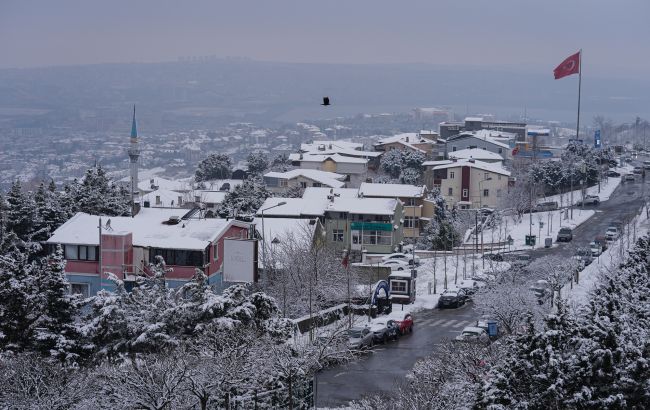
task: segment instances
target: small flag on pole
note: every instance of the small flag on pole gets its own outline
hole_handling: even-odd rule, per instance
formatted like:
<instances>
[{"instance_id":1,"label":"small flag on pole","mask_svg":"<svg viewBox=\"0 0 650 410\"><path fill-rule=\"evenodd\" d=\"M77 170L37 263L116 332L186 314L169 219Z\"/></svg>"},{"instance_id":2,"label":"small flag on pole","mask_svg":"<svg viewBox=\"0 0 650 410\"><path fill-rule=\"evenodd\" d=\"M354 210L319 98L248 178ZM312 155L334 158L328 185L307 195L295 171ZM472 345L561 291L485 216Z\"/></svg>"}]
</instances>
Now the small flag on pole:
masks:
<instances>
[{"instance_id":1,"label":"small flag on pole","mask_svg":"<svg viewBox=\"0 0 650 410\"><path fill-rule=\"evenodd\" d=\"M578 74L580 71L580 52L573 54L567 58L559 65L554 69L554 78L559 79L574 74Z\"/></svg>"}]
</instances>

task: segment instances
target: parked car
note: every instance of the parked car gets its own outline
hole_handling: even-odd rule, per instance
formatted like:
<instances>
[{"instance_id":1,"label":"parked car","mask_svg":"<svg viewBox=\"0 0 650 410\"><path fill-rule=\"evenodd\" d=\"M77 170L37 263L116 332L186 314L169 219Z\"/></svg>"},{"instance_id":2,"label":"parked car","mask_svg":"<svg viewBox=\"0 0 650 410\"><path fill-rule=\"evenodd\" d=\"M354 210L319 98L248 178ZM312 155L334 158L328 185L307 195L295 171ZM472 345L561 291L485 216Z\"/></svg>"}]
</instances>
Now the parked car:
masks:
<instances>
[{"instance_id":1,"label":"parked car","mask_svg":"<svg viewBox=\"0 0 650 410\"><path fill-rule=\"evenodd\" d=\"M381 259L385 262L389 261L390 260L397 260L405 262L412 265L414 263L419 266L420 262L420 258L417 256L411 254L405 253L394 253L385 256Z\"/></svg>"},{"instance_id":2,"label":"parked car","mask_svg":"<svg viewBox=\"0 0 650 410\"><path fill-rule=\"evenodd\" d=\"M611 241L618 239L620 232L618 228L613 226L609 226L611 227L608 227L606 232L605 235L606 240Z\"/></svg>"},{"instance_id":3,"label":"parked car","mask_svg":"<svg viewBox=\"0 0 650 410\"><path fill-rule=\"evenodd\" d=\"M580 270L592 263L593 259L590 248L578 248L573 258L575 260L578 262Z\"/></svg>"},{"instance_id":4,"label":"parked car","mask_svg":"<svg viewBox=\"0 0 650 410\"><path fill-rule=\"evenodd\" d=\"M503 260L508 262L512 265L517 266L525 266L530 263L532 259L530 255L525 253L516 252L509 253L503 254Z\"/></svg>"},{"instance_id":5,"label":"parked car","mask_svg":"<svg viewBox=\"0 0 650 410\"><path fill-rule=\"evenodd\" d=\"M533 212L541 212L557 210L559 207L557 202L555 201L546 201L548 202L543 202L539 203L533 208Z\"/></svg>"},{"instance_id":6,"label":"parked car","mask_svg":"<svg viewBox=\"0 0 650 410\"><path fill-rule=\"evenodd\" d=\"M489 337L486 329L480 327L474 326L469 326L464 328L461 332L461 334L456 337L454 341L467 342L485 342L489 340Z\"/></svg>"},{"instance_id":7,"label":"parked car","mask_svg":"<svg viewBox=\"0 0 650 410\"><path fill-rule=\"evenodd\" d=\"M603 235L600 235L596 236L593 242L601 246L602 251L605 251L608 247L608 243L606 237Z\"/></svg>"},{"instance_id":8,"label":"parked car","mask_svg":"<svg viewBox=\"0 0 650 410\"><path fill-rule=\"evenodd\" d=\"M620 177L621 175L620 173L612 170L609 170L606 175L609 177Z\"/></svg>"},{"instance_id":9,"label":"parked car","mask_svg":"<svg viewBox=\"0 0 650 410\"><path fill-rule=\"evenodd\" d=\"M362 350L366 348L372 348L374 345L374 336L370 329L365 327L353 327L348 330L348 345L351 350Z\"/></svg>"},{"instance_id":10,"label":"parked car","mask_svg":"<svg viewBox=\"0 0 650 410\"><path fill-rule=\"evenodd\" d=\"M567 242L571 241L573 239L572 230L573 229L566 227L562 227L559 231L556 238L557 242L563 242L561 241Z\"/></svg>"},{"instance_id":11,"label":"parked car","mask_svg":"<svg viewBox=\"0 0 650 410\"><path fill-rule=\"evenodd\" d=\"M543 304L546 299L550 297L551 291L549 284L546 280L538 280L529 288L537 298L539 304Z\"/></svg>"},{"instance_id":12,"label":"parked car","mask_svg":"<svg viewBox=\"0 0 650 410\"><path fill-rule=\"evenodd\" d=\"M603 251L602 245L600 243L596 243L595 241L590 243L590 250L592 257L597 257L601 255Z\"/></svg>"},{"instance_id":13,"label":"parked car","mask_svg":"<svg viewBox=\"0 0 650 410\"><path fill-rule=\"evenodd\" d=\"M503 254L499 253L485 253L483 256L484 259L489 260L500 262L504 260Z\"/></svg>"},{"instance_id":14,"label":"parked car","mask_svg":"<svg viewBox=\"0 0 650 410\"><path fill-rule=\"evenodd\" d=\"M637 166L633 168L633 173L639 175L641 175L643 172L643 168L639 166Z\"/></svg>"},{"instance_id":15,"label":"parked car","mask_svg":"<svg viewBox=\"0 0 650 410\"><path fill-rule=\"evenodd\" d=\"M464 280L460 281L459 285L458 283L459 288L465 291L467 295L472 295L476 293L480 288L486 286L486 282L482 281L467 279Z\"/></svg>"},{"instance_id":16,"label":"parked car","mask_svg":"<svg viewBox=\"0 0 650 410\"><path fill-rule=\"evenodd\" d=\"M453 307L458 307L465 304L468 298L467 293L462 289L450 290L446 290L440 295L438 303L438 308Z\"/></svg>"},{"instance_id":17,"label":"parked car","mask_svg":"<svg viewBox=\"0 0 650 410\"><path fill-rule=\"evenodd\" d=\"M643 160L643 168L646 169L650 169L650 162L649 160L645 160L644 162Z\"/></svg>"},{"instance_id":18,"label":"parked car","mask_svg":"<svg viewBox=\"0 0 650 410\"><path fill-rule=\"evenodd\" d=\"M634 182L636 179L634 175L632 174L626 174L624 178L624 181L629 181Z\"/></svg>"},{"instance_id":19,"label":"parked car","mask_svg":"<svg viewBox=\"0 0 650 410\"><path fill-rule=\"evenodd\" d=\"M383 266L390 267L392 271L393 270L397 270L399 271L403 270L407 270L411 269L408 262L396 259L391 259L386 261L385 261L380 265Z\"/></svg>"},{"instance_id":20,"label":"parked car","mask_svg":"<svg viewBox=\"0 0 650 410\"><path fill-rule=\"evenodd\" d=\"M598 195L586 195L584 199L579 201L576 205L599 205L600 201L600 199Z\"/></svg>"},{"instance_id":21,"label":"parked car","mask_svg":"<svg viewBox=\"0 0 650 410\"><path fill-rule=\"evenodd\" d=\"M399 338L399 326L395 321L391 320L380 320L372 323L370 328L373 333L374 343L385 343L390 340L395 340Z\"/></svg>"},{"instance_id":22,"label":"parked car","mask_svg":"<svg viewBox=\"0 0 650 410\"><path fill-rule=\"evenodd\" d=\"M400 335L403 335L407 333L411 333L413 331L414 321L412 314L408 313L404 315L404 319L402 320L395 320L395 322L398 326L399 331Z\"/></svg>"}]
</instances>

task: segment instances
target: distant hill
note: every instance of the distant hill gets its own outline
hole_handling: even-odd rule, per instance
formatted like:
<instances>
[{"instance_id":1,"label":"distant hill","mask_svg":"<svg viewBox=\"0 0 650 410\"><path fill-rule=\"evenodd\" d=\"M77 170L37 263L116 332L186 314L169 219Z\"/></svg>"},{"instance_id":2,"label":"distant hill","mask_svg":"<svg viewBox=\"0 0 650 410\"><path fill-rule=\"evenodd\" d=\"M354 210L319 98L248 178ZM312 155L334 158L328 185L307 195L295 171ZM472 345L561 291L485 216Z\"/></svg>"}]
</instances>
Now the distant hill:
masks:
<instances>
[{"instance_id":1,"label":"distant hill","mask_svg":"<svg viewBox=\"0 0 650 410\"><path fill-rule=\"evenodd\" d=\"M575 117L576 78L553 81L551 70L545 75L508 70L426 65L422 64L384 65L299 64L224 59L201 62L178 62L147 64L116 64L0 70L0 127L83 127L123 128L128 121L128 105L136 103L141 117L152 130L194 126L209 127L235 121L266 123L330 117L363 113L404 112L418 106L449 106L457 113L491 113L503 117L522 115L525 107L529 115L551 120L570 121ZM583 106L585 119L590 122L593 115L600 114L619 120L632 120L635 115L644 116L650 106L650 82L585 77L583 81ZM331 96L333 106L324 108L319 105L321 97Z\"/></svg>"}]
</instances>

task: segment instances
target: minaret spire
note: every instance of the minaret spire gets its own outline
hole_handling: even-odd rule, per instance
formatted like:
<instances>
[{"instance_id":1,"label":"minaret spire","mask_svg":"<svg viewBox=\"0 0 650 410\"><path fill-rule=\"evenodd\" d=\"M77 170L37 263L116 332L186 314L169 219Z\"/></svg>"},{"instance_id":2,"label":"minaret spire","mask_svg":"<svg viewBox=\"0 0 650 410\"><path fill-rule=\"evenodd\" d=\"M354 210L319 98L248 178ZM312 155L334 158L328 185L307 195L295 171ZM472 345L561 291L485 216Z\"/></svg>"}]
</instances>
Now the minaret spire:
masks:
<instances>
[{"instance_id":1,"label":"minaret spire","mask_svg":"<svg viewBox=\"0 0 650 410\"><path fill-rule=\"evenodd\" d=\"M139 140L137 133L137 125L136 121L135 104L133 107L133 114L130 141L130 146L128 150L128 153L130 161L130 184L131 194L132 216L135 214L135 201L139 193L137 185L139 181L138 176L138 162L140 153Z\"/></svg>"}]
</instances>

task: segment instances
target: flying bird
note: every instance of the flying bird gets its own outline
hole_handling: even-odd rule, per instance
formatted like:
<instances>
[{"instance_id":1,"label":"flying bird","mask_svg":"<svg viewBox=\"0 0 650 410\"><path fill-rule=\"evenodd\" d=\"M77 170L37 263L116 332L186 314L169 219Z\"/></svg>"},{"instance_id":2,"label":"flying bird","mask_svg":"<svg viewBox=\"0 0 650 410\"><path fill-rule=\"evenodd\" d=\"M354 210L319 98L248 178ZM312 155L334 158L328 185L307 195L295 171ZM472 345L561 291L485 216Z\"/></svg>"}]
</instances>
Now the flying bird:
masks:
<instances>
[{"instance_id":1,"label":"flying bird","mask_svg":"<svg viewBox=\"0 0 650 410\"><path fill-rule=\"evenodd\" d=\"M330 105L330 101L329 97L323 97L323 103L321 105L325 106L329 106Z\"/></svg>"}]
</instances>

